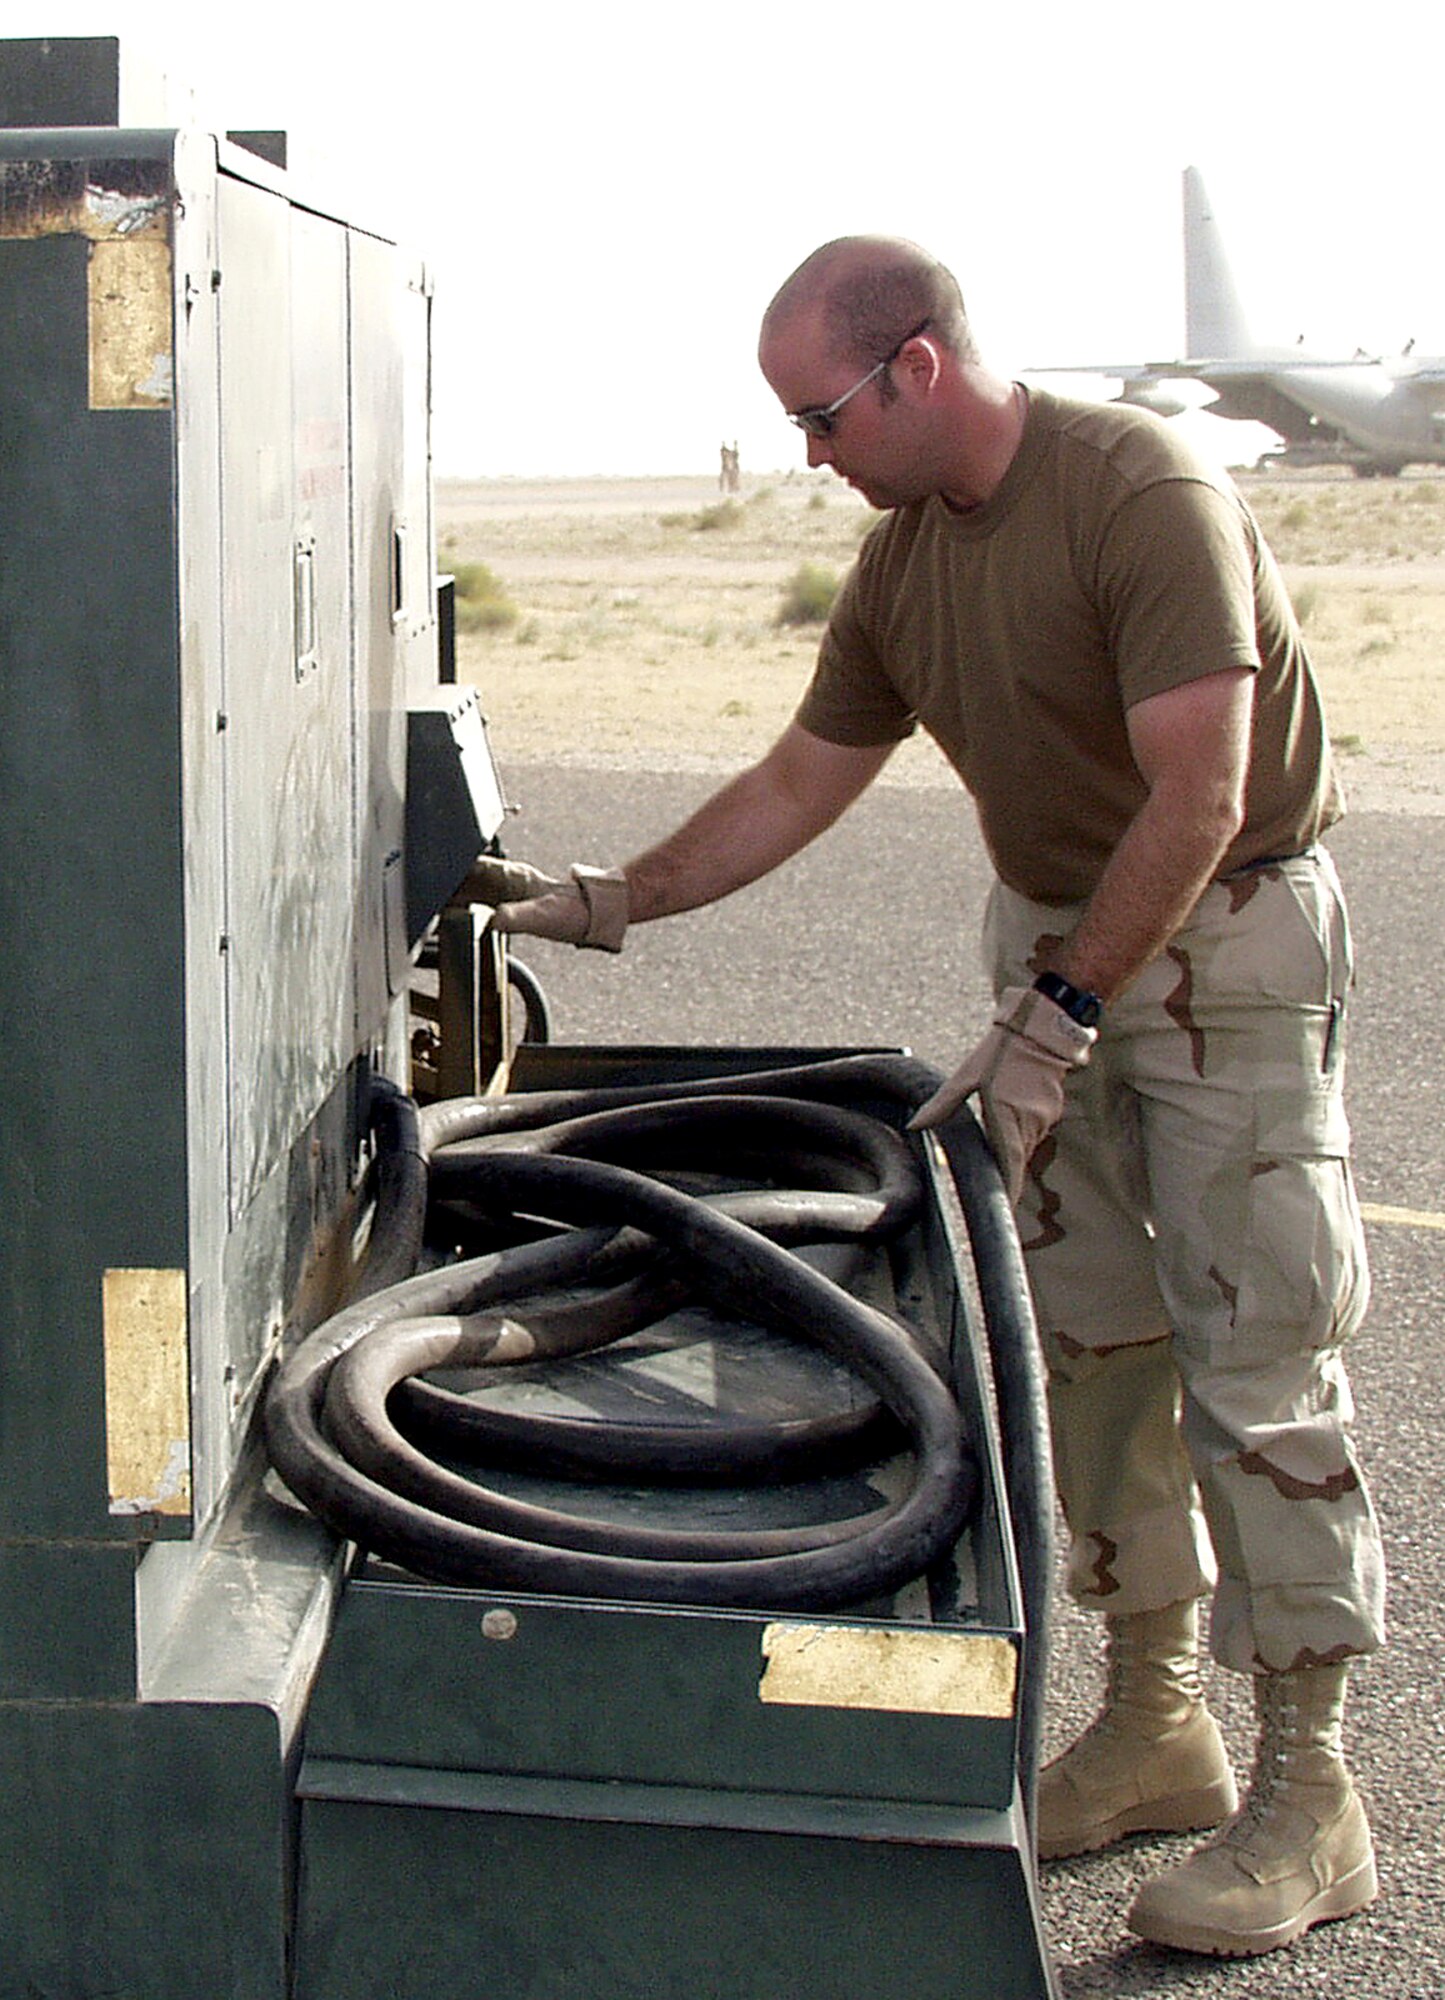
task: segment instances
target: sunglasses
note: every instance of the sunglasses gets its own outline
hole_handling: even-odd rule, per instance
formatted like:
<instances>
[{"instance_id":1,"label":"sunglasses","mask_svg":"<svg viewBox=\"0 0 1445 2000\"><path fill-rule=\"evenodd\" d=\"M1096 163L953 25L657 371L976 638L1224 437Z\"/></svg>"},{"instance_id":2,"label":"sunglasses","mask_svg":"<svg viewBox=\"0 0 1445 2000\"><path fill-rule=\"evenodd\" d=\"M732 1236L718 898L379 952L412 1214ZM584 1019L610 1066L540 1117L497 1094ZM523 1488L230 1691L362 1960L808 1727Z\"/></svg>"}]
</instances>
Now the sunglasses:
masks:
<instances>
[{"instance_id":1,"label":"sunglasses","mask_svg":"<svg viewBox=\"0 0 1445 2000\"><path fill-rule=\"evenodd\" d=\"M904 346L923 332L931 322L926 318L902 337L890 353L840 396L828 405L808 408L789 413L789 420L811 437L827 438L832 436L836 428L837 413L864 388L886 370L900 355Z\"/></svg>"}]
</instances>

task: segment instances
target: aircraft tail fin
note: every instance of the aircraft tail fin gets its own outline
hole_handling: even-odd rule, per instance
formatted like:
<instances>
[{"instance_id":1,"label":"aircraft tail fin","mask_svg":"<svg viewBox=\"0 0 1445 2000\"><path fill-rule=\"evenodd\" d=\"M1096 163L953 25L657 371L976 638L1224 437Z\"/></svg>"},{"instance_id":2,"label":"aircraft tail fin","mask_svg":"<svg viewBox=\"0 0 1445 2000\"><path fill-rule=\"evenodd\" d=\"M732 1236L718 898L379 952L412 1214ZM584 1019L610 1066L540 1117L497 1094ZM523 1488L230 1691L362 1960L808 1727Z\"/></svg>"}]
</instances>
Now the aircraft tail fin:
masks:
<instances>
[{"instance_id":1,"label":"aircraft tail fin","mask_svg":"<svg viewBox=\"0 0 1445 2000\"><path fill-rule=\"evenodd\" d=\"M1183 171L1183 214L1186 308L1186 355L1192 357L1245 357L1255 350L1203 180L1198 170L1191 166Z\"/></svg>"}]
</instances>

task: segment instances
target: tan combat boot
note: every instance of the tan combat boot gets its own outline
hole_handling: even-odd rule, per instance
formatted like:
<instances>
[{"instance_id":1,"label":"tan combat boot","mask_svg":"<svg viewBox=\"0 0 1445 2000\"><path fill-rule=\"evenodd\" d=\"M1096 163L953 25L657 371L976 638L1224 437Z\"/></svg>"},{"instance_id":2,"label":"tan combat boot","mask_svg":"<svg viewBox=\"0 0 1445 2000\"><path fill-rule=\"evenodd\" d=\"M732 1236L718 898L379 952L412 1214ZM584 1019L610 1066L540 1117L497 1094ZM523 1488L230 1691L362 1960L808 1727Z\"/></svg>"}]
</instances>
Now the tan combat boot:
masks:
<instances>
[{"instance_id":1,"label":"tan combat boot","mask_svg":"<svg viewBox=\"0 0 1445 2000\"><path fill-rule=\"evenodd\" d=\"M1220 1734L1204 1703L1198 1668L1197 1602L1190 1599L1153 1611L1107 1620L1108 1680L1103 1711L1069 1750L1046 1766L1039 1778L1038 1852L1045 1860L1094 1851L1135 1832L1196 1830L1218 1825L1236 1808L1237 1789Z\"/></svg>"},{"instance_id":2,"label":"tan combat boot","mask_svg":"<svg viewBox=\"0 0 1445 2000\"><path fill-rule=\"evenodd\" d=\"M1195 1952L1234 1956L1258 1954L1289 1944L1317 1922L1349 1916L1371 1903L1378 1889L1369 1827L1341 1754L1340 1734L1346 1671L1343 1666L1321 1666L1261 1676L1255 1690L1261 1728L1257 1760L1246 1802L1222 1832L1182 1864L1144 1885L1128 1917L1130 1929L1152 1942Z\"/></svg>"}]
</instances>

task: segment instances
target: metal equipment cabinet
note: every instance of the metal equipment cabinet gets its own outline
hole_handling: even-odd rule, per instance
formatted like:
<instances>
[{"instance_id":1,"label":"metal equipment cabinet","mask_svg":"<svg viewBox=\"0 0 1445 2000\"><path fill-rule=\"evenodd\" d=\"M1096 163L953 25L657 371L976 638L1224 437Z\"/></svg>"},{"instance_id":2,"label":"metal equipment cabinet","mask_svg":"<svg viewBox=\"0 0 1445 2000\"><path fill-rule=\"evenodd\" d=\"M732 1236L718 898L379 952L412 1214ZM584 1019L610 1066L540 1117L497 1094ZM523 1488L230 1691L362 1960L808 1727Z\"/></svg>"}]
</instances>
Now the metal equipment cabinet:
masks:
<instances>
[{"instance_id":1,"label":"metal equipment cabinet","mask_svg":"<svg viewBox=\"0 0 1445 2000\"><path fill-rule=\"evenodd\" d=\"M291 1860L287 1772L339 1570L339 1552L314 1524L265 1503L252 1441L256 1394L284 1331L328 1309L345 1253L359 1147L357 1092L371 1067L405 1075L407 951L403 862L408 686L436 682L429 451L429 280L397 244L306 203L265 160L204 132L80 123L94 112L58 42L10 49L33 100L58 105L47 127L0 133L0 1169L0 1994L278 1996L285 1991ZM91 82L119 60L113 43L72 48Z\"/></svg>"},{"instance_id":2,"label":"metal equipment cabinet","mask_svg":"<svg viewBox=\"0 0 1445 2000\"><path fill-rule=\"evenodd\" d=\"M281 1491L262 1458L256 1409L276 1356L333 1312L353 1271L371 1081L410 1077L408 985L418 940L456 884L473 832L425 843L416 812L429 742L457 755L432 797L463 793L457 825L491 838L501 816L470 691L438 690L430 468L429 279L396 242L304 198L278 166L206 132L118 124L115 45L77 44L64 111L63 43L0 46L0 104L28 106L25 129L0 129L0 1406L0 2000L651 2000L862 1999L883 1987L911 2000L1046 2000L1051 1993L1017 1777L1022 1608L958 1226L939 1187L911 1257L939 1369L951 1362L984 1489L943 1608L872 1604L826 1620L445 1589L363 1561ZM717 1052L530 1052L518 1087L653 1069L696 1076ZM477 974L482 918L464 909L454 950Z\"/></svg>"}]
</instances>

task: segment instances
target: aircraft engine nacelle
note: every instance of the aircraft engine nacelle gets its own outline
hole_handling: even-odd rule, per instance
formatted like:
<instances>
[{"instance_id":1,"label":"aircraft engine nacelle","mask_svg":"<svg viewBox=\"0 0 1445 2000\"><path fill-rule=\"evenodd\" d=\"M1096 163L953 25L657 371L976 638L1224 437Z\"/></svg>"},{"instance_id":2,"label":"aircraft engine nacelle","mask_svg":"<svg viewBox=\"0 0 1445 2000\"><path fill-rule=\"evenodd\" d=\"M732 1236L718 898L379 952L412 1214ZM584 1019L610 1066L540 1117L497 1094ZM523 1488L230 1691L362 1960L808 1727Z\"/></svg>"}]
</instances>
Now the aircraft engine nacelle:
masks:
<instances>
[{"instance_id":1,"label":"aircraft engine nacelle","mask_svg":"<svg viewBox=\"0 0 1445 2000\"><path fill-rule=\"evenodd\" d=\"M1176 416L1196 406L1194 401L1180 392L1179 388L1156 380L1125 383L1118 400L1145 409L1165 418Z\"/></svg>"}]
</instances>

